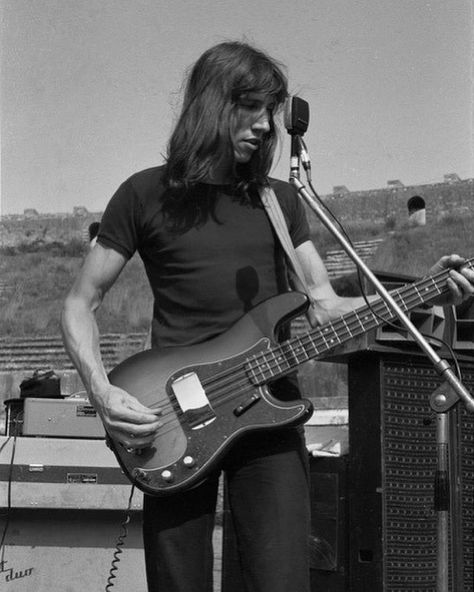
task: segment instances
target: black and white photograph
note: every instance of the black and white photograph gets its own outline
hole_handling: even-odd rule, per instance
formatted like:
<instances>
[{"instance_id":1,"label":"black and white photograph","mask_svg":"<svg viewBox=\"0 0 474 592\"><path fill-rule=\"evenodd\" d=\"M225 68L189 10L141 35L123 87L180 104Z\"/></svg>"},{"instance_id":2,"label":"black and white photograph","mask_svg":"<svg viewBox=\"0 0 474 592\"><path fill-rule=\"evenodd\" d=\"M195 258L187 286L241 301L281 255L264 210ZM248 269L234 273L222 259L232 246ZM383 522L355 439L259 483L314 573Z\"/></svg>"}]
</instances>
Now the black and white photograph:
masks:
<instances>
[{"instance_id":1,"label":"black and white photograph","mask_svg":"<svg viewBox=\"0 0 474 592\"><path fill-rule=\"evenodd\" d=\"M472 592L474 585L474 5L472 0L240 0L0 0L0 591L13 592Z\"/></svg>"}]
</instances>

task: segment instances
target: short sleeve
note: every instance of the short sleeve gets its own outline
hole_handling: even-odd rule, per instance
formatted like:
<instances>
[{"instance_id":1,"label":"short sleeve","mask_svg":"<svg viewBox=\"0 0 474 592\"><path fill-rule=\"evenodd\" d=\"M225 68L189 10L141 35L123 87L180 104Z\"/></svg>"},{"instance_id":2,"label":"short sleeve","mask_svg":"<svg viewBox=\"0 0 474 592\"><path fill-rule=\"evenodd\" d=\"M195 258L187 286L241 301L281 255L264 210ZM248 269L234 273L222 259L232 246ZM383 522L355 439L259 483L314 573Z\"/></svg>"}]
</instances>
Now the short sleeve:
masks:
<instances>
[{"instance_id":1,"label":"short sleeve","mask_svg":"<svg viewBox=\"0 0 474 592\"><path fill-rule=\"evenodd\" d=\"M303 203L296 190L293 186L286 182L272 179L271 184L276 194L286 220L288 227L289 233L295 248L299 246L310 239L310 231L305 208Z\"/></svg>"},{"instance_id":2,"label":"short sleeve","mask_svg":"<svg viewBox=\"0 0 474 592\"><path fill-rule=\"evenodd\" d=\"M139 216L141 208L136 193L130 180L126 180L117 190L109 202L101 219L97 242L103 246L114 249L128 259L132 257L138 247L139 227Z\"/></svg>"}]
</instances>

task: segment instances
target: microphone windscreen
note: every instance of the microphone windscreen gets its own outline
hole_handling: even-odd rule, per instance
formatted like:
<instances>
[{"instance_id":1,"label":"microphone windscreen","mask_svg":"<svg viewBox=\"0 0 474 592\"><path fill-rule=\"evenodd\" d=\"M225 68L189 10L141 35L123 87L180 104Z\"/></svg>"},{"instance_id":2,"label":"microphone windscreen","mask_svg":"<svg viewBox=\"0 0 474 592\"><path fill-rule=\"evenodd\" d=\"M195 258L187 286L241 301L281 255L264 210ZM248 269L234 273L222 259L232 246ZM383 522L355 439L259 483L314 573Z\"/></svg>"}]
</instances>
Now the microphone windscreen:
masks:
<instances>
[{"instance_id":1,"label":"microphone windscreen","mask_svg":"<svg viewBox=\"0 0 474 592\"><path fill-rule=\"evenodd\" d=\"M284 124L289 134L302 135L307 131L309 123L309 106L308 102L301 98L296 96L289 96L285 103L284 114Z\"/></svg>"}]
</instances>

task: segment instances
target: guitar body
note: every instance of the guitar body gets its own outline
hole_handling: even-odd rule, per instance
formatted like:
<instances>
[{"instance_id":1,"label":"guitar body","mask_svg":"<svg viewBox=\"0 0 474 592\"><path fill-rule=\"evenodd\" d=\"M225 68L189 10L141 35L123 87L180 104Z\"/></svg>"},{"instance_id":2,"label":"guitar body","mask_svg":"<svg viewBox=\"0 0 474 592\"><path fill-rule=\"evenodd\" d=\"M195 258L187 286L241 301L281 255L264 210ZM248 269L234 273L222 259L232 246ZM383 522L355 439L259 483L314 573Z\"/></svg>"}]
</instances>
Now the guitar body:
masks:
<instances>
[{"instance_id":1,"label":"guitar body","mask_svg":"<svg viewBox=\"0 0 474 592\"><path fill-rule=\"evenodd\" d=\"M267 300L242 317L229 331L205 343L184 348L154 349L139 353L119 364L109 375L111 383L129 392L147 407L162 408L162 426L151 447L130 453L121 444L111 440L110 444L124 472L142 491L154 495L167 495L195 486L217 467L230 446L247 432L298 425L305 422L312 413L312 404L305 399L292 402L282 402L273 397L266 386L252 370L247 361L275 346L275 332L282 323L302 313L307 307L307 297L292 291Z\"/></svg>"}]
</instances>

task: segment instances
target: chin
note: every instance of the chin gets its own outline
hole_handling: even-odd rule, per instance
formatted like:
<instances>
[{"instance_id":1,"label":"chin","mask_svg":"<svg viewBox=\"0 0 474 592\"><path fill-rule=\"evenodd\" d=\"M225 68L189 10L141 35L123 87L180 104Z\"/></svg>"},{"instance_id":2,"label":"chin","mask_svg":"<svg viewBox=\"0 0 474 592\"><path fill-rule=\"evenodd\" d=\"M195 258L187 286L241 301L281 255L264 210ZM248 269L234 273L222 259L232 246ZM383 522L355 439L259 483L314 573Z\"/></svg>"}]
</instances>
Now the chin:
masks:
<instances>
[{"instance_id":1,"label":"chin","mask_svg":"<svg viewBox=\"0 0 474 592\"><path fill-rule=\"evenodd\" d=\"M237 164L245 164L251 161L251 155L237 154L236 152L234 155L234 162Z\"/></svg>"}]
</instances>

